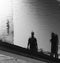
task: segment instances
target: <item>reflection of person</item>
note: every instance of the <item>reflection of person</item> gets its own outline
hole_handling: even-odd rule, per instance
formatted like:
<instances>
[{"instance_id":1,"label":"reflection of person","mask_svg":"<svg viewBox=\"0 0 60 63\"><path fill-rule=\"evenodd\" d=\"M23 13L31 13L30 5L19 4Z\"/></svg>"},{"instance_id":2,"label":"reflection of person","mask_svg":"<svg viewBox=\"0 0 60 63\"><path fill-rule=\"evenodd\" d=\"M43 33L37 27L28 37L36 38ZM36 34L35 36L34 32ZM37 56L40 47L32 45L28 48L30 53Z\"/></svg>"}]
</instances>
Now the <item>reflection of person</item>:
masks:
<instances>
[{"instance_id":1,"label":"reflection of person","mask_svg":"<svg viewBox=\"0 0 60 63\"><path fill-rule=\"evenodd\" d=\"M37 41L35 37L34 36L34 32L31 32L31 36L28 40L28 46L30 50L30 51L34 53L35 52L37 52Z\"/></svg>"},{"instance_id":2,"label":"reflection of person","mask_svg":"<svg viewBox=\"0 0 60 63\"><path fill-rule=\"evenodd\" d=\"M7 22L7 32L9 35L9 26L10 28L9 23L9 19Z\"/></svg>"},{"instance_id":3,"label":"reflection of person","mask_svg":"<svg viewBox=\"0 0 60 63\"><path fill-rule=\"evenodd\" d=\"M51 41L51 56L55 55L55 58L58 58L58 35L52 32L51 37L52 37L50 41Z\"/></svg>"}]
</instances>

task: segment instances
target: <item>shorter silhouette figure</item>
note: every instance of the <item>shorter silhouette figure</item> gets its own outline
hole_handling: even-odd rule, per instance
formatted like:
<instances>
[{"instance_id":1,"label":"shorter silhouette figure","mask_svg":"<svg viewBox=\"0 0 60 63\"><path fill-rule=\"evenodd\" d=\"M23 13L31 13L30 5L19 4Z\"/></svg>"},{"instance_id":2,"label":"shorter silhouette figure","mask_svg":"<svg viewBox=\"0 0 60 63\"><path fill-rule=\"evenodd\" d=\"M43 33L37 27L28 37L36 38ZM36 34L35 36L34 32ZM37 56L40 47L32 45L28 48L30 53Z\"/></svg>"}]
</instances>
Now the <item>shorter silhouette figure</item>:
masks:
<instances>
[{"instance_id":1,"label":"shorter silhouette figure","mask_svg":"<svg viewBox=\"0 0 60 63\"><path fill-rule=\"evenodd\" d=\"M54 54L56 59L57 57L58 59L58 35L52 32L51 37L52 37L50 41L51 41L51 56L53 57Z\"/></svg>"},{"instance_id":2,"label":"shorter silhouette figure","mask_svg":"<svg viewBox=\"0 0 60 63\"><path fill-rule=\"evenodd\" d=\"M38 50L37 45L37 40L34 36L34 32L31 32L31 36L28 40L28 47L32 53L33 53L37 52L37 48Z\"/></svg>"}]
</instances>

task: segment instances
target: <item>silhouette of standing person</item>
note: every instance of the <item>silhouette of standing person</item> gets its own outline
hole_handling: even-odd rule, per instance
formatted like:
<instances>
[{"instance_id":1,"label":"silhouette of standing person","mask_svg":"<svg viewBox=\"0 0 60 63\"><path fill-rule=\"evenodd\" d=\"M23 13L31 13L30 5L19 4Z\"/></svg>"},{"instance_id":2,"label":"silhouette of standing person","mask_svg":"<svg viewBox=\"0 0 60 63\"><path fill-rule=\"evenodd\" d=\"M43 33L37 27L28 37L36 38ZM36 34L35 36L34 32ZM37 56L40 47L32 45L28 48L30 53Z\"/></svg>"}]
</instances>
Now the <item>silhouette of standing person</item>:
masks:
<instances>
[{"instance_id":1,"label":"silhouette of standing person","mask_svg":"<svg viewBox=\"0 0 60 63\"><path fill-rule=\"evenodd\" d=\"M55 58L58 58L58 35L56 33L55 40Z\"/></svg>"},{"instance_id":2,"label":"silhouette of standing person","mask_svg":"<svg viewBox=\"0 0 60 63\"><path fill-rule=\"evenodd\" d=\"M31 52L33 53L37 52L37 48L38 50L37 45L37 40L34 36L34 32L31 32L31 36L28 40L28 46Z\"/></svg>"},{"instance_id":3,"label":"silhouette of standing person","mask_svg":"<svg viewBox=\"0 0 60 63\"><path fill-rule=\"evenodd\" d=\"M51 43L51 57L52 55L52 58L55 53L55 33L52 32L51 35L51 41L50 39Z\"/></svg>"},{"instance_id":4,"label":"silhouette of standing person","mask_svg":"<svg viewBox=\"0 0 60 63\"><path fill-rule=\"evenodd\" d=\"M54 54L56 59L57 57L58 59L58 35L52 32L51 37L52 37L50 41L51 41L51 56L53 57Z\"/></svg>"}]
</instances>

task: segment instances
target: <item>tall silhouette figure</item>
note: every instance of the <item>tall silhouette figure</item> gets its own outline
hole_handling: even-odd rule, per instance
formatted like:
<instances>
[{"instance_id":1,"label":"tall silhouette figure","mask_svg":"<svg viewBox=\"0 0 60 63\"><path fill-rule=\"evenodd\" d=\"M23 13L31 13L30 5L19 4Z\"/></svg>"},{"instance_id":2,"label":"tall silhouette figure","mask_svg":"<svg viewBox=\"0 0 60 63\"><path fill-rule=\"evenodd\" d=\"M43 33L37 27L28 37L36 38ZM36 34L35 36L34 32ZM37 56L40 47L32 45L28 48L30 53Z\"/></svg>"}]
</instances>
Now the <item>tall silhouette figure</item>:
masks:
<instances>
[{"instance_id":1,"label":"tall silhouette figure","mask_svg":"<svg viewBox=\"0 0 60 63\"><path fill-rule=\"evenodd\" d=\"M51 41L50 39L51 43L51 56L53 57L54 54L56 59L57 57L58 59L58 35L52 32L51 37Z\"/></svg>"},{"instance_id":2,"label":"tall silhouette figure","mask_svg":"<svg viewBox=\"0 0 60 63\"><path fill-rule=\"evenodd\" d=\"M31 36L28 40L28 47L32 53L38 52L37 51L38 47L37 46L37 40L34 36L34 32L31 32Z\"/></svg>"},{"instance_id":3,"label":"tall silhouette figure","mask_svg":"<svg viewBox=\"0 0 60 63\"><path fill-rule=\"evenodd\" d=\"M58 35L56 33L55 40L55 58L58 58L58 41L59 43L58 39Z\"/></svg>"}]
</instances>

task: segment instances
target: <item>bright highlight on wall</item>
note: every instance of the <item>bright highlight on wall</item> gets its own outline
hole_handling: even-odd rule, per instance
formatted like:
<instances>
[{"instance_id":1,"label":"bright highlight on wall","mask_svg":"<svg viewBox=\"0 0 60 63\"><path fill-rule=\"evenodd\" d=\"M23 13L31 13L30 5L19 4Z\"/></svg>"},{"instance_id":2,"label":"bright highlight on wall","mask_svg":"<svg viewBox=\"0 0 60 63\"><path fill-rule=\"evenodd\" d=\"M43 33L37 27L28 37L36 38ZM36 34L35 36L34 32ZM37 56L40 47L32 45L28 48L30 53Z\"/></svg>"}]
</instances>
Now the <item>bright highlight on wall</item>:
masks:
<instances>
[{"instance_id":1,"label":"bright highlight on wall","mask_svg":"<svg viewBox=\"0 0 60 63\"><path fill-rule=\"evenodd\" d=\"M17 0L19 1L15 0L14 1L14 40L15 44L25 47L27 47L28 37L29 39L31 31L35 31L37 25L35 24L37 23L36 20L37 20L34 16L33 18L34 14L33 16L33 11L34 10L30 9L28 2L27 4L27 0L23 1L25 0ZM35 12L34 11L34 13L35 13Z\"/></svg>"},{"instance_id":2,"label":"bright highlight on wall","mask_svg":"<svg viewBox=\"0 0 60 63\"><path fill-rule=\"evenodd\" d=\"M6 24L7 19L9 19L9 17L11 17L12 16L12 1L11 0L0 0L0 30L2 25L4 27ZM3 25L4 25L4 26Z\"/></svg>"},{"instance_id":3,"label":"bright highlight on wall","mask_svg":"<svg viewBox=\"0 0 60 63\"><path fill-rule=\"evenodd\" d=\"M12 37L11 30L12 32L13 25L12 27L13 21L12 23L13 13L13 0L0 0L0 39L3 39L5 41L6 40L11 41ZM7 36L7 24L6 24L9 19L10 32L9 36Z\"/></svg>"},{"instance_id":4,"label":"bright highlight on wall","mask_svg":"<svg viewBox=\"0 0 60 63\"><path fill-rule=\"evenodd\" d=\"M12 2L11 0L0 0L0 19L5 18L11 14Z\"/></svg>"}]
</instances>

